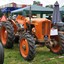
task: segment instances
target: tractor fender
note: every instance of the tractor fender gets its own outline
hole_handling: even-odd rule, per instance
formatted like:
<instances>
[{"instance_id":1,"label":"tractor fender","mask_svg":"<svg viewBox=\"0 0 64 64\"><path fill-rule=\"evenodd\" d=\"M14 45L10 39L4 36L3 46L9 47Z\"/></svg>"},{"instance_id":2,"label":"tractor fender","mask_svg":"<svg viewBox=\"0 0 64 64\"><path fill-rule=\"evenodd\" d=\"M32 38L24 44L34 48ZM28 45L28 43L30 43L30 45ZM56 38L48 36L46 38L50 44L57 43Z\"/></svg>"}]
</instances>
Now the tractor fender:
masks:
<instances>
[{"instance_id":1,"label":"tractor fender","mask_svg":"<svg viewBox=\"0 0 64 64\"><path fill-rule=\"evenodd\" d=\"M18 28L14 20L9 20L13 26L14 30L14 33L16 33Z\"/></svg>"}]
</instances>

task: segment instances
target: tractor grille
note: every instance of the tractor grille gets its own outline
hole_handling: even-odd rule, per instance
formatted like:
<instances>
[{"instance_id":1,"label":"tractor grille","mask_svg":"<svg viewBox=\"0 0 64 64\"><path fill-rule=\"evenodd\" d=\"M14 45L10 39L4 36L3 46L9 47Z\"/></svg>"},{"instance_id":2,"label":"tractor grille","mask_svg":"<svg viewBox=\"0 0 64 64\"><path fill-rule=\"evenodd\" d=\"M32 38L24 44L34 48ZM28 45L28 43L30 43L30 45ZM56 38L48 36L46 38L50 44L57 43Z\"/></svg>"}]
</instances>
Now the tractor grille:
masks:
<instances>
[{"instance_id":1,"label":"tractor grille","mask_svg":"<svg viewBox=\"0 0 64 64\"><path fill-rule=\"evenodd\" d=\"M46 22L42 23L42 33L44 36L45 32L45 27L46 23L44 23Z\"/></svg>"},{"instance_id":2,"label":"tractor grille","mask_svg":"<svg viewBox=\"0 0 64 64\"><path fill-rule=\"evenodd\" d=\"M47 34L50 34L51 24L49 21L47 24Z\"/></svg>"},{"instance_id":3,"label":"tractor grille","mask_svg":"<svg viewBox=\"0 0 64 64\"><path fill-rule=\"evenodd\" d=\"M42 25L42 34L45 35L49 35L50 34L50 30L51 24L50 22L43 22Z\"/></svg>"}]
</instances>

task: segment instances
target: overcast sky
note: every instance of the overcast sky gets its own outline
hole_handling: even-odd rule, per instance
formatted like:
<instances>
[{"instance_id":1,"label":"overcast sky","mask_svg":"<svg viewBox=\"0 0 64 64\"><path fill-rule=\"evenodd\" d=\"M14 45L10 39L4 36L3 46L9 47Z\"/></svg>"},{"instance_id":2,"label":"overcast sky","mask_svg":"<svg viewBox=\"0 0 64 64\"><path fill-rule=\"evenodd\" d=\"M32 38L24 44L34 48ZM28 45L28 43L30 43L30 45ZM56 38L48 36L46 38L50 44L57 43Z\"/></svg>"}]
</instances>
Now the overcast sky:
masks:
<instances>
[{"instance_id":1,"label":"overcast sky","mask_svg":"<svg viewBox=\"0 0 64 64\"><path fill-rule=\"evenodd\" d=\"M18 4L33 4L33 1L40 1L43 5L44 6L48 5L49 4L54 4L56 2L54 1L58 1L60 5L60 8L63 4L64 6L64 0L4 0L0 0L0 6L8 3L14 2Z\"/></svg>"}]
</instances>

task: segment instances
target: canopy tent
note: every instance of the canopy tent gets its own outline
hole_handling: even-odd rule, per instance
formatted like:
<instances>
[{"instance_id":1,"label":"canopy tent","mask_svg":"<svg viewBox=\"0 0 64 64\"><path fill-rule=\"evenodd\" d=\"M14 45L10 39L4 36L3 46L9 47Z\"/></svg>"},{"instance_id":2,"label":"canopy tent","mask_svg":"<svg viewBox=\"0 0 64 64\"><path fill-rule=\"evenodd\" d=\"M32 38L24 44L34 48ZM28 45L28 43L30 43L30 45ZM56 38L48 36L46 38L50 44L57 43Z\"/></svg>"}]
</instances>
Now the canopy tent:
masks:
<instances>
[{"instance_id":1,"label":"canopy tent","mask_svg":"<svg viewBox=\"0 0 64 64\"><path fill-rule=\"evenodd\" d=\"M52 8L48 8L36 5L31 5L31 9L32 13L40 13L38 14L43 13L41 14L46 13L52 13L53 11L53 9ZM27 11L26 12L30 10L30 6L28 6L26 7L12 11L10 12L13 13L19 13L23 11Z\"/></svg>"},{"instance_id":2,"label":"canopy tent","mask_svg":"<svg viewBox=\"0 0 64 64\"><path fill-rule=\"evenodd\" d=\"M25 8L21 8L16 10L11 11L11 13L18 13L22 11L23 11L29 7L23 7Z\"/></svg>"},{"instance_id":3,"label":"canopy tent","mask_svg":"<svg viewBox=\"0 0 64 64\"><path fill-rule=\"evenodd\" d=\"M60 11L64 11L64 7L62 7L61 6Z\"/></svg>"},{"instance_id":4,"label":"canopy tent","mask_svg":"<svg viewBox=\"0 0 64 64\"><path fill-rule=\"evenodd\" d=\"M1 9L2 13L7 13L20 8L15 7L6 7Z\"/></svg>"},{"instance_id":5,"label":"canopy tent","mask_svg":"<svg viewBox=\"0 0 64 64\"><path fill-rule=\"evenodd\" d=\"M61 7L60 10L62 16L64 13L64 7Z\"/></svg>"}]
</instances>

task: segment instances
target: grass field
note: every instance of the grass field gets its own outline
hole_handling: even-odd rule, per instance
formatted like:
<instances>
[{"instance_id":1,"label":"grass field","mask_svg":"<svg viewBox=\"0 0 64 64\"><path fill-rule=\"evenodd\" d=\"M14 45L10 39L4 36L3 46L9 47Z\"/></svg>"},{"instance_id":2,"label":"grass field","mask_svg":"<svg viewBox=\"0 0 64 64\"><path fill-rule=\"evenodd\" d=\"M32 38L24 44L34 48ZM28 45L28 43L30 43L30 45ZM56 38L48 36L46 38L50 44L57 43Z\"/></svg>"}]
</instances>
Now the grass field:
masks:
<instances>
[{"instance_id":1,"label":"grass field","mask_svg":"<svg viewBox=\"0 0 64 64\"><path fill-rule=\"evenodd\" d=\"M19 52L19 48L17 44L15 44L13 49L4 49L5 53L4 64L64 64L64 58L62 57L63 58L58 58L59 55L54 54L50 52L49 51L46 47L37 47L36 50L36 55L33 61L29 62L25 61L21 56ZM62 54L62 56L63 56L63 55Z\"/></svg>"}]
</instances>

